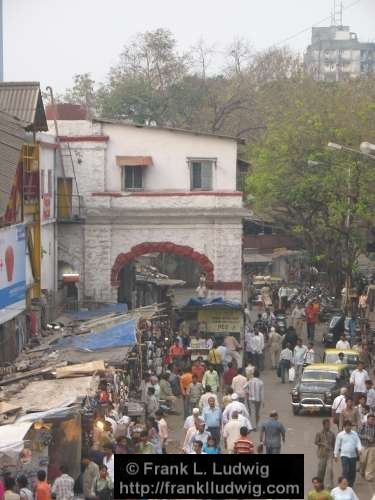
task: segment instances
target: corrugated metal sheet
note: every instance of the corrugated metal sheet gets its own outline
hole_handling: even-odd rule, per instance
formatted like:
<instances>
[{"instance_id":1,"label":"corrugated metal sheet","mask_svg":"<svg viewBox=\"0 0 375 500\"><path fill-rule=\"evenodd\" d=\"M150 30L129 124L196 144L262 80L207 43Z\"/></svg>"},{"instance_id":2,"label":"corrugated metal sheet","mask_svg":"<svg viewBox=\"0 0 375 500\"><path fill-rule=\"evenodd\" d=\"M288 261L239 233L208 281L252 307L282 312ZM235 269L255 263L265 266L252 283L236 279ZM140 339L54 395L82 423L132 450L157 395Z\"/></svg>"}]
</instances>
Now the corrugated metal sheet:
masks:
<instances>
[{"instance_id":1,"label":"corrugated metal sheet","mask_svg":"<svg viewBox=\"0 0 375 500\"><path fill-rule=\"evenodd\" d=\"M17 166L19 162L21 153L22 146L25 141L25 124L0 110L0 218L3 216L7 206L12 187L12 183L17 170Z\"/></svg>"},{"instance_id":2,"label":"corrugated metal sheet","mask_svg":"<svg viewBox=\"0 0 375 500\"><path fill-rule=\"evenodd\" d=\"M38 82L4 82L0 84L0 109L17 118L23 121L27 124L27 130L32 131L47 131L48 129L43 103L40 90L40 86Z\"/></svg>"}]
</instances>

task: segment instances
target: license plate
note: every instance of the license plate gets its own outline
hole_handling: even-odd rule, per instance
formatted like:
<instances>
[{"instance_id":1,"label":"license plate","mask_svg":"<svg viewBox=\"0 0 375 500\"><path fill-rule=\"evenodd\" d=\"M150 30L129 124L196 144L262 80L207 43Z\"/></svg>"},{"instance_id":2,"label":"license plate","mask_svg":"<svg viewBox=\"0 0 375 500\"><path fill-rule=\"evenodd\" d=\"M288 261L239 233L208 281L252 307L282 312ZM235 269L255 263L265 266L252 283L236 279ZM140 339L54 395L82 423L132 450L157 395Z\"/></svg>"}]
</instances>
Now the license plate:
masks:
<instances>
[{"instance_id":1,"label":"license plate","mask_svg":"<svg viewBox=\"0 0 375 500\"><path fill-rule=\"evenodd\" d=\"M319 409L319 406L311 406L313 407L309 407L309 412L312 413L319 411L320 407Z\"/></svg>"}]
</instances>

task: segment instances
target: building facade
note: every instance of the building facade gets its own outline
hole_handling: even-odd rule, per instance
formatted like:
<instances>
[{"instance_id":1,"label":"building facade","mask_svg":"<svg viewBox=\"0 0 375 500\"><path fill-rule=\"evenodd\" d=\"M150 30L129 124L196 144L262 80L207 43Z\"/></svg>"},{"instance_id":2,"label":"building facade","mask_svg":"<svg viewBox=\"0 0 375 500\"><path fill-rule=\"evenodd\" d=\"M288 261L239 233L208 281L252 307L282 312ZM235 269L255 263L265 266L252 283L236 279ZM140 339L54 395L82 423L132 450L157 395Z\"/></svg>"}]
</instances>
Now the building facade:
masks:
<instances>
[{"instance_id":1,"label":"building facade","mask_svg":"<svg viewBox=\"0 0 375 500\"><path fill-rule=\"evenodd\" d=\"M58 120L59 134L63 149L70 151L71 159L64 165L66 177L71 179L71 185L64 191L71 193L71 202L66 214L59 200L59 263L77 277L78 296L83 300L117 302L127 266L143 254L168 253L193 259L205 274L211 296L222 296L233 299L241 299L242 285L242 218L245 212L242 206L242 193L236 190L237 141L231 138L171 129L130 125L125 123L108 121L66 120Z\"/></svg>"},{"instance_id":2,"label":"building facade","mask_svg":"<svg viewBox=\"0 0 375 500\"><path fill-rule=\"evenodd\" d=\"M375 74L375 43L361 43L356 33L351 32L349 26L332 26L328 27L316 27L312 28L312 36L311 43L308 47L305 54L305 63L308 70L316 80L323 81L340 81L358 77L361 75Z\"/></svg>"}]
</instances>

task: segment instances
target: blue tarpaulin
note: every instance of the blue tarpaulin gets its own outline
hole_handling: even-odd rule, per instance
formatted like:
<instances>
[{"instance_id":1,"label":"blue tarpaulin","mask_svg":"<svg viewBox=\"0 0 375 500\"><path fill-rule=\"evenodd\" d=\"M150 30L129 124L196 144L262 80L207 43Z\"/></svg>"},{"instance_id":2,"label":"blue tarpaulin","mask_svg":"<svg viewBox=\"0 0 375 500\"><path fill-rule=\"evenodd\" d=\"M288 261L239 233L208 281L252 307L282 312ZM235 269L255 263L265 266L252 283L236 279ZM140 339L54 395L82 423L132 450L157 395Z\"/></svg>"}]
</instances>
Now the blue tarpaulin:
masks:
<instances>
[{"instance_id":1,"label":"blue tarpaulin","mask_svg":"<svg viewBox=\"0 0 375 500\"><path fill-rule=\"evenodd\" d=\"M55 347L64 348L74 348L80 350L91 351L95 351L103 349L108 349L127 346L133 346L137 344L136 335L136 324L135 320L128 320L128 321L116 324L102 331L76 336L72 336L59 339L55 345Z\"/></svg>"},{"instance_id":2,"label":"blue tarpaulin","mask_svg":"<svg viewBox=\"0 0 375 500\"><path fill-rule=\"evenodd\" d=\"M116 303L112 304L106 304L98 307L98 308L90 310L81 310L74 312L69 312L63 313L68 316L74 320L83 321L113 313L117 313L122 314L127 312L128 310L127 304L121 303Z\"/></svg>"},{"instance_id":3,"label":"blue tarpaulin","mask_svg":"<svg viewBox=\"0 0 375 500\"><path fill-rule=\"evenodd\" d=\"M212 299L202 299L193 297L182 307L185 308L191 307L200 308L215 308L225 307L233 309L242 309L242 304L238 301L225 300L224 298L220 297Z\"/></svg>"}]
</instances>

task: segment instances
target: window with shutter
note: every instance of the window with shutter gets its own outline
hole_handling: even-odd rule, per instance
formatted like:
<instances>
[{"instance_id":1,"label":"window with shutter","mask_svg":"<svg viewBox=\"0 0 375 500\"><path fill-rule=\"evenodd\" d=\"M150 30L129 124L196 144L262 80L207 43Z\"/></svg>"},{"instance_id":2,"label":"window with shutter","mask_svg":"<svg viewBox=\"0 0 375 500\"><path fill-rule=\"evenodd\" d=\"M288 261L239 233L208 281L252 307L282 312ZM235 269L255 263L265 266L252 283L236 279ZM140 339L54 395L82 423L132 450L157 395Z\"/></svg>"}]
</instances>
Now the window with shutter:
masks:
<instances>
[{"instance_id":1,"label":"window with shutter","mask_svg":"<svg viewBox=\"0 0 375 500\"><path fill-rule=\"evenodd\" d=\"M213 190L213 160L191 160L190 163L190 170L191 190Z\"/></svg>"},{"instance_id":2,"label":"window with shutter","mask_svg":"<svg viewBox=\"0 0 375 500\"><path fill-rule=\"evenodd\" d=\"M143 168L140 166L124 166L124 190L139 190L143 188Z\"/></svg>"}]
</instances>

